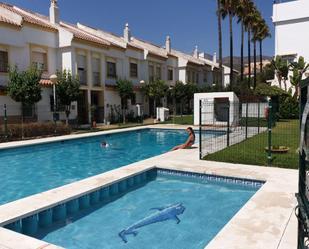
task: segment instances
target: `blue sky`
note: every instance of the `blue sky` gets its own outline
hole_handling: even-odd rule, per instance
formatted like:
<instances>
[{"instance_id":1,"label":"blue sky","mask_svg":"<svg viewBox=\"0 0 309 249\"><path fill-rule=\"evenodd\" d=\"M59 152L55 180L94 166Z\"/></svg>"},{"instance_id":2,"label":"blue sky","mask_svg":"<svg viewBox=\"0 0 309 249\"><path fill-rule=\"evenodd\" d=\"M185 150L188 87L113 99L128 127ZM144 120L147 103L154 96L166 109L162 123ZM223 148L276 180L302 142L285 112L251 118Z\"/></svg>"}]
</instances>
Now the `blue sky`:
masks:
<instances>
[{"instance_id":1,"label":"blue sky","mask_svg":"<svg viewBox=\"0 0 309 249\"><path fill-rule=\"evenodd\" d=\"M79 22L106 30L117 34L121 34L125 23L128 22L132 31L132 35L155 43L160 45L164 45L166 35L170 35L172 40L172 46L177 49L187 52L192 52L196 44L200 50L211 54L218 50L217 37L216 0L158 0L154 1L144 0L132 0L128 1L122 0L105 1L99 0L58 0L60 8L61 19L73 23ZM273 26L271 21L272 9L272 0L254 0L270 27L272 32L272 38L268 39L264 42L264 54L269 55L274 55L274 43ZM27 8L43 14L48 15L49 4L50 0L2 0L22 7ZM223 53L225 56L229 54L228 22L224 20L223 27ZM235 55L239 55L240 39L240 30L237 24L235 24L234 33Z\"/></svg>"}]
</instances>

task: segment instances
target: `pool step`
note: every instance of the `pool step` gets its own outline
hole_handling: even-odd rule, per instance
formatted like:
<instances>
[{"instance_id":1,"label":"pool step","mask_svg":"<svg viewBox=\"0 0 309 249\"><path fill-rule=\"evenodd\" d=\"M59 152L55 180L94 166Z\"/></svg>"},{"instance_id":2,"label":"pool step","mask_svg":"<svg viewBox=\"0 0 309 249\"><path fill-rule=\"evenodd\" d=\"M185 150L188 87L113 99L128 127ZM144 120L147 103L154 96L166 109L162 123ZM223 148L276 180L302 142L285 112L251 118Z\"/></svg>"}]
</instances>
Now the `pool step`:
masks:
<instances>
[{"instance_id":1,"label":"pool step","mask_svg":"<svg viewBox=\"0 0 309 249\"><path fill-rule=\"evenodd\" d=\"M155 179L157 174L155 168L146 172L141 173L111 184L102 188L86 194L75 199L69 200L68 202L59 204L51 208L41 211L37 214L32 215L28 217L15 221L3 227L12 230L16 232L21 233L32 236L36 235L40 229L45 229L52 226L56 222L63 222L65 221L79 212L86 210L93 206L100 204L100 203L105 204L121 195L125 194L131 190L136 188L143 184Z\"/></svg>"}]
</instances>

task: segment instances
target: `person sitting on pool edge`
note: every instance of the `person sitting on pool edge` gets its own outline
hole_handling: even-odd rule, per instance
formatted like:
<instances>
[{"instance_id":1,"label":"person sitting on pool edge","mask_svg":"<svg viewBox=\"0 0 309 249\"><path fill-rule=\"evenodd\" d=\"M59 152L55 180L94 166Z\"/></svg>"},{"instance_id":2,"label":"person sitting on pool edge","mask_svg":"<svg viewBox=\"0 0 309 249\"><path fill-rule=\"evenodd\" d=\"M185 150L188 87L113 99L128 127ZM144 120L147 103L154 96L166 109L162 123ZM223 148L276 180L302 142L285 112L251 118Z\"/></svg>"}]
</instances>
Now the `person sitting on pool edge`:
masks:
<instances>
[{"instance_id":1,"label":"person sitting on pool edge","mask_svg":"<svg viewBox=\"0 0 309 249\"><path fill-rule=\"evenodd\" d=\"M192 128L193 127L189 127L185 130L188 132L189 136L187 140L184 144L179 145L173 148L172 151L178 150L181 149L186 149L191 148L195 141L195 134Z\"/></svg>"}]
</instances>

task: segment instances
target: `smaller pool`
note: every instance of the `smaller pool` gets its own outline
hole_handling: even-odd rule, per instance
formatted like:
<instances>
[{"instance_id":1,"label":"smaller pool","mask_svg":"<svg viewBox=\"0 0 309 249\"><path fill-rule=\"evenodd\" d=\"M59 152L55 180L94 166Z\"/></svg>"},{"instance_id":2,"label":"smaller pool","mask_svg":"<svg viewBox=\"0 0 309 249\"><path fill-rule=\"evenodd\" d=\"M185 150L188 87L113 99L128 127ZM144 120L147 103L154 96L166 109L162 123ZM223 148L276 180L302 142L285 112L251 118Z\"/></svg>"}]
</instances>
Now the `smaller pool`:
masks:
<instances>
[{"instance_id":1,"label":"smaller pool","mask_svg":"<svg viewBox=\"0 0 309 249\"><path fill-rule=\"evenodd\" d=\"M81 210L72 215L64 213L65 219L54 222L46 228L40 227L33 236L53 244L72 249L83 248L110 248L114 249L127 248L133 249L148 248L168 249L173 248L203 249L254 194L262 186L262 182L190 173L158 169L154 169L144 174L144 182L137 181L137 176L109 186L106 193L106 187L99 193L104 193L104 200ZM25 219L20 223L27 225L29 220ZM79 205L83 204L85 199L80 198ZM94 196L90 194L90 198Z\"/></svg>"}]
</instances>

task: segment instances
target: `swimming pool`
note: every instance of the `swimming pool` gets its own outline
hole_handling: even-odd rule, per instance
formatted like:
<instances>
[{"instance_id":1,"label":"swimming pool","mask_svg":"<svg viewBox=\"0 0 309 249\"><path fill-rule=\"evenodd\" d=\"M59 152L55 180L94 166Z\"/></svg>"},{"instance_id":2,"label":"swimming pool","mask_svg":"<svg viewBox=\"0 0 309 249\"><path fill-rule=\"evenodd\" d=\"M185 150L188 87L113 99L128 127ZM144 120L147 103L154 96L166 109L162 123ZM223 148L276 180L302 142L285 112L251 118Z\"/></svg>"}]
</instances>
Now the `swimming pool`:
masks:
<instances>
[{"instance_id":1,"label":"swimming pool","mask_svg":"<svg viewBox=\"0 0 309 249\"><path fill-rule=\"evenodd\" d=\"M158 155L168 151L174 146L185 141L187 135L185 131L152 129L142 129L137 131L123 132L81 139L71 140L64 141L5 150L0 150L0 189L4 190L0 196L0 205L15 200L60 186L114 169L125 165ZM212 137L224 134L209 131L203 136ZM99 144L103 141L106 141L111 145L107 148L101 148Z\"/></svg>"},{"instance_id":2,"label":"swimming pool","mask_svg":"<svg viewBox=\"0 0 309 249\"><path fill-rule=\"evenodd\" d=\"M182 173L158 169L156 178L141 185L104 203L99 204L60 221L47 228L39 230L35 237L56 245L71 249L90 248L111 248L115 249L126 248L134 249L147 248L158 248L163 249L178 248L203 249L223 227L256 192L263 183L229 179L201 174Z\"/></svg>"}]
</instances>

